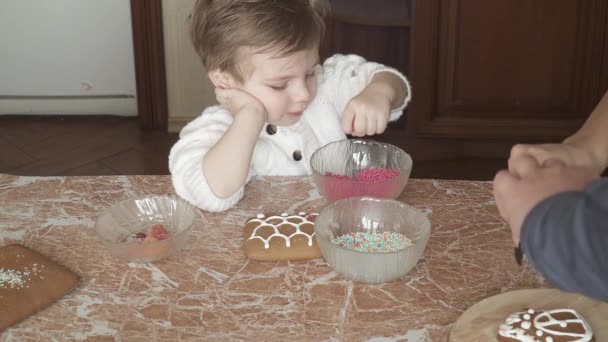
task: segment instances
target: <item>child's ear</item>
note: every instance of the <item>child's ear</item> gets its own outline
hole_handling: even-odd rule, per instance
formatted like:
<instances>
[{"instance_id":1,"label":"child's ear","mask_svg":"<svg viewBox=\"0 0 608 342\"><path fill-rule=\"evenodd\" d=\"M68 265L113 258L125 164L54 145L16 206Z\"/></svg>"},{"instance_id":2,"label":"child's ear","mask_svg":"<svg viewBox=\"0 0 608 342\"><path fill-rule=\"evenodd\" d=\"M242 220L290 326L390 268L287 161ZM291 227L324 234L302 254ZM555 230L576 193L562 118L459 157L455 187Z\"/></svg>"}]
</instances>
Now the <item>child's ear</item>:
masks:
<instances>
[{"instance_id":1,"label":"child's ear","mask_svg":"<svg viewBox=\"0 0 608 342\"><path fill-rule=\"evenodd\" d=\"M230 88L234 85L234 80L231 74L225 71L223 71L218 68L208 72L208 76L211 81L216 88Z\"/></svg>"}]
</instances>

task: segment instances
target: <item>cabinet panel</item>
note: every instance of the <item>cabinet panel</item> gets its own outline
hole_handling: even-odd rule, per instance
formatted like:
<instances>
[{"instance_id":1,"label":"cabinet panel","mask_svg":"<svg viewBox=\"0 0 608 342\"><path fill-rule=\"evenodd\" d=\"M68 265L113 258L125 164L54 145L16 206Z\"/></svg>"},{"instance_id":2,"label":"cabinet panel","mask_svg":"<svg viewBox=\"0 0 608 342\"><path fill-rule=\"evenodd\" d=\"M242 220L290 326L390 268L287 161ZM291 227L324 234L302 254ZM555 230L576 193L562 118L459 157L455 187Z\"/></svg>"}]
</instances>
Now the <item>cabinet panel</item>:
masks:
<instances>
[{"instance_id":1,"label":"cabinet panel","mask_svg":"<svg viewBox=\"0 0 608 342\"><path fill-rule=\"evenodd\" d=\"M417 88L410 111L409 134L420 137L480 138L536 138L553 139L562 138L577 128L591 111L603 92L601 71L606 59L603 53L606 29L606 3L602 1L539 0L535 1L491 0L425 0L416 2L412 51L412 82Z\"/></svg>"}]
</instances>

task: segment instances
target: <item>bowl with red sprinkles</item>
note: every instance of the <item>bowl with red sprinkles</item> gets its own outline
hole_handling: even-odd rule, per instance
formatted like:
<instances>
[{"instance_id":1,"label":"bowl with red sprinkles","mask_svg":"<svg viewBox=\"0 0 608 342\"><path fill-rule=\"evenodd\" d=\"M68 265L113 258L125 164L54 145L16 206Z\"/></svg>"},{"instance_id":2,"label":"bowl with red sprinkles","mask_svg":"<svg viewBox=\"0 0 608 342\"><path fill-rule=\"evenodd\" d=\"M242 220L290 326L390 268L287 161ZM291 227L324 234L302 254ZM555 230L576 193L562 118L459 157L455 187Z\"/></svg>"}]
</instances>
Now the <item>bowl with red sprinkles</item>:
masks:
<instances>
[{"instance_id":1,"label":"bowl with red sprinkles","mask_svg":"<svg viewBox=\"0 0 608 342\"><path fill-rule=\"evenodd\" d=\"M408 181L412 168L413 163L411 157L404 151L396 146L371 140L353 139L346 139L327 144L313 153L310 161L313 181L322 195L330 201L338 200L343 198L367 196L381 198L388 198L395 199L400 195Z\"/></svg>"},{"instance_id":2,"label":"bowl with red sprinkles","mask_svg":"<svg viewBox=\"0 0 608 342\"><path fill-rule=\"evenodd\" d=\"M190 235L191 228L197 210L190 204L177 196L169 195L145 195L128 199L114 205L103 211L97 219L95 226L97 236L108 249L110 253L114 256L130 262L153 262L170 256L180 251Z\"/></svg>"},{"instance_id":3,"label":"bowl with red sprinkles","mask_svg":"<svg viewBox=\"0 0 608 342\"><path fill-rule=\"evenodd\" d=\"M361 283L378 284L396 280L405 275L417 264L423 253L430 235L431 224L426 214L415 208L397 200L366 197L352 197L335 201L320 211L315 221L315 234L324 259L334 270L345 278Z\"/></svg>"}]
</instances>

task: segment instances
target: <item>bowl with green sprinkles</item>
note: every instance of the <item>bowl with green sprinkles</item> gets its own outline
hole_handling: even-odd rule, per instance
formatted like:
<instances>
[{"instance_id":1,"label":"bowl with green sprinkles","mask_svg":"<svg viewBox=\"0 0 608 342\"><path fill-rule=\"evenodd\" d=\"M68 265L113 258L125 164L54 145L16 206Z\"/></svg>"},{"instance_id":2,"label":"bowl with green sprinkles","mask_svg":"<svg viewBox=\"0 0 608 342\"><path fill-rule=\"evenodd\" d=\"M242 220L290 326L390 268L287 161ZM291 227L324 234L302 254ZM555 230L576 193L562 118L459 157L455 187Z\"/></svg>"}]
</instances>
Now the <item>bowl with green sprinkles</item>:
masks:
<instances>
[{"instance_id":1,"label":"bowl with green sprinkles","mask_svg":"<svg viewBox=\"0 0 608 342\"><path fill-rule=\"evenodd\" d=\"M404 276L417 264L423 253L430 235L431 224L426 214L415 208L397 200L368 197L352 197L335 201L321 211L315 221L315 234L324 259L337 273L348 279L361 283L376 284L394 281Z\"/></svg>"}]
</instances>

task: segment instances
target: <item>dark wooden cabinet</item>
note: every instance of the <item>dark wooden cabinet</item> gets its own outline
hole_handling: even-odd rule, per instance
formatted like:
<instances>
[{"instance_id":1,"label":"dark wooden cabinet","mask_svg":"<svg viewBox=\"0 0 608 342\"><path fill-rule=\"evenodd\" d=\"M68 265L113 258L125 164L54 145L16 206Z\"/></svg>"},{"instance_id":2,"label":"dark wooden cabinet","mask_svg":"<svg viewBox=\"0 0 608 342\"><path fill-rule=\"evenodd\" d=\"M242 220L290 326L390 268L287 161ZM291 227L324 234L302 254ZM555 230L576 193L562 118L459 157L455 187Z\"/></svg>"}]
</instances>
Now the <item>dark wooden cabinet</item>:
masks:
<instances>
[{"instance_id":1,"label":"dark wooden cabinet","mask_svg":"<svg viewBox=\"0 0 608 342\"><path fill-rule=\"evenodd\" d=\"M522 142L557 142L574 132L587 117L608 87L608 2L601 0L576 1L568 0L378 0L337 1L332 1L334 16L329 22L327 36L322 49L323 58L334 53L357 53L368 59L396 67L407 75L413 86L413 99L403 118L390 126L386 133L373 139L388 141L405 149L414 159L414 178L431 178L491 179L498 168L505 166L511 144Z\"/></svg>"}]
</instances>

